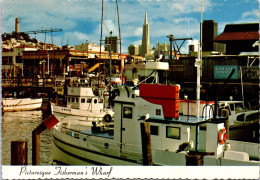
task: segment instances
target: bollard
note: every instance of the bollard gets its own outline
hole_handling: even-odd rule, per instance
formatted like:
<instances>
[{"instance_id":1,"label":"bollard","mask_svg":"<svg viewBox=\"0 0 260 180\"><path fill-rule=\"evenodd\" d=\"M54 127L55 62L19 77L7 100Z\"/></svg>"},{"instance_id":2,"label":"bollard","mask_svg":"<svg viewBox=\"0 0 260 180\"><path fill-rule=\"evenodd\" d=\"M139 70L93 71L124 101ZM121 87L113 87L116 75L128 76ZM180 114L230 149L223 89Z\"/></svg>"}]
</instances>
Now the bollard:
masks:
<instances>
[{"instance_id":1,"label":"bollard","mask_svg":"<svg viewBox=\"0 0 260 180\"><path fill-rule=\"evenodd\" d=\"M188 154L184 157L186 157L186 166L202 166L204 162L203 161L203 156L201 155L190 155Z\"/></svg>"},{"instance_id":2,"label":"bollard","mask_svg":"<svg viewBox=\"0 0 260 180\"><path fill-rule=\"evenodd\" d=\"M37 128L33 130L32 135L32 165L40 165L40 136L41 132L43 132L47 127L50 131L51 128L59 122L57 118L53 114L50 116L41 123Z\"/></svg>"},{"instance_id":3,"label":"bollard","mask_svg":"<svg viewBox=\"0 0 260 180\"><path fill-rule=\"evenodd\" d=\"M203 156L211 155L215 155L215 153L213 152L191 152L193 151L190 152L185 155L186 161L186 166L203 166L204 162L203 158L205 157Z\"/></svg>"},{"instance_id":4,"label":"bollard","mask_svg":"<svg viewBox=\"0 0 260 180\"><path fill-rule=\"evenodd\" d=\"M11 141L11 165L28 165L28 142L26 141Z\"/></svg>"},{"instance_id":5,"label":"bollard","mask_svg":"<svg viewBox=\"0 0 260 180\"><path fill-rule=\"evenodd\" d=\"M145 122L140 124L141 126L141 130L142 146L143 161L143 165L152 165L152 155L151 144L150 127L150 123L145 121Z\"/></svg>"}]
</instances>

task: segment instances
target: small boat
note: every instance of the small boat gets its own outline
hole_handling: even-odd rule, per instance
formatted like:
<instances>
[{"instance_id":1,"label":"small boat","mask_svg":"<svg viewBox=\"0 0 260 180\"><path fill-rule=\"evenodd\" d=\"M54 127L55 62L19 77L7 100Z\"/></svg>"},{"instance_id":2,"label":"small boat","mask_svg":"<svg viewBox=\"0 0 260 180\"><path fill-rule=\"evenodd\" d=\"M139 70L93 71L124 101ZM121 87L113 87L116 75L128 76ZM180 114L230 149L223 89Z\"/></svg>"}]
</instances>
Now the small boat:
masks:
<instances>
[{"instance_id":1,"label":"small boat","mask_svg":"<svg viewBox=\"0 0 260 180\"><path fill-rule=\"evenodd\" d=\"M69 124L73 124L73 122L77 122L77 125L88 126L92 126L92 122L97 122L95 123L99 124L103 122L111 123L113 119L114 113L113 109L111 108L106 108L106 105L105 100L103 96L98 96L94 95L92 87L80 86L71 86L73 87L68 87L67 91L66 106L60 106L53 104L52 105L52 111L55 116L61 121L62 121L64 125L65 123Z\"/></svg>"},{"instance_id":2,"label":"small boat","mask_svg":"<svg viewBox=\"0 0 260 180\"><path fill-rule=\"evenodd\" d=\"M113 128L104 127L97 127L95 123L91 128L79 129L73 129L61 122L56 125L52 130L53 140L53 161L70 165L144 165L143 146L141 127L144 122L150 122L151 153L152 155L152 165L187 165L186 157L193 153L201 154L205 153L211 154L204 156L204 165L212 165L221 166L225 165L250 166L259 166L259 161L254 161L259 155L259 144L234 141L227 139L226 129L222 118L215 119L211 117L199 117L183 115L179 115L179 85L144 84L140 84L138 96L134 90L126 86L118 86L119 93L114 102L114 109L115 111ZM200 131L199 127L204 124L207 126L206 131Z\"/></svg>"},{"instance_id":3,"label":"small boat","mask_svg":"<svg viewBox=\"0 0 260 180\"><path fill-rule=\"evenodd\" d=\"M35 99L27 98L21 98L17 99L11 98L3 98L2 100L3 112L17 111L21 111L32 110L40 109L42 105L42 98Z\"/></svg>"},{"instance_id":4,"label":"small boat","mask_svg":"<svg viewBox=\"0 0 260 180\"><path fill-rule=\"evenodd\" d=\"M219 104L220 108L228 109L229 113L229 125L234 125L248 122L252 122L259 119L259 110L254 110L246 109L243 105L243 101L234 101L230 100L228 101L219 101Z\"/></svg>"}]
</instances>

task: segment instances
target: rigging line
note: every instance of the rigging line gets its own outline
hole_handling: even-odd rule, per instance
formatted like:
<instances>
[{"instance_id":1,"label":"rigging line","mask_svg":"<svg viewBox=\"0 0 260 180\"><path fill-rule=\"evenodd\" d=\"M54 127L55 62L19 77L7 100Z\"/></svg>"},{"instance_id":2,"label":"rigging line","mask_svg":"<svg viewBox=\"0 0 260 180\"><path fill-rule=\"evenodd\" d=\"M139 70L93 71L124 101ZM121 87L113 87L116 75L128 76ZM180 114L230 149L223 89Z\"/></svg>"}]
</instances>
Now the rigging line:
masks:
<instances>
[{"instance_id":1,"label":"rigging line","mask_svg":"<svg viewBox=\"0 0 260 180\"><path fill-rule=\"evenodd\" d=\"M115 3L114 17L114 19L113 26L114 24L113 28L113 32L115 32L115 29L116 19L117 7Z\"/></svg>"},{"instance_id":2,"label":"rigging line","mask_svg":"<svg viewBox=\"0 0 260 180\"><path fill-rule=\"evenodd\" d=\"M188 31L188 38L190 35L190 23L189 20L190 22L189 17L189 5L188 7L189 2L188 1L190 0L186 0L187 16L187 23L188 29L187 27Z\"/></svg>"}]
</instances>

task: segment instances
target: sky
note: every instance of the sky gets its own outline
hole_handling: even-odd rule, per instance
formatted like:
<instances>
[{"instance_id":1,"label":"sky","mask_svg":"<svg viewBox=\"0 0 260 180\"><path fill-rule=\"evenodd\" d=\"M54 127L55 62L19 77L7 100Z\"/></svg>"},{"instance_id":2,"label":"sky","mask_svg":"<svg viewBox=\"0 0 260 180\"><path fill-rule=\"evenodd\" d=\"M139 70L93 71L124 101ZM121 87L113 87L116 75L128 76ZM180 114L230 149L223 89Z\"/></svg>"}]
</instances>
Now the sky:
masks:
<instances>
[{"instance_id":1,"label":"sky","mask_svg":"<svg viewBox=\"0 0 260 180\"><path fill-rule=\"evenodd\" d=\"M20 32L47 29L62 29L62 32L53 32L53 43L60 46L65 44L74 45L85 43L86 41L98 44L100 43L101 27L102 0L1 0L1 4L2 24L1 33L12 33L15 29L15 17L20 18ZM162 43L169 42L167 35L173 34L175 38L190 38L194 39L186 43L181 50L182 53L187 53L189 43L197 45L200 35L201 7L201 0L118 0L119 14L122 45L122 52L127 54L127 47L132 44L138 45L141 44L142 34L142 27L144 22L145 12L147 12L150 31L150 36L151 48L156 46L156 42ZM203 0L203 20L213 20L218 23L218 34L222 33L226 24L247 23L254 23L259 22L259 4L258 0ZM102 39L112 31L114 36L119 36L119 30L115 0L104 0L103 17L103 34ZM39 33L35 35L29 35L43 42L45 38L45 33ZM51 43L51 33L46 33L46 43Z\"/></svg>"}]
</instances>

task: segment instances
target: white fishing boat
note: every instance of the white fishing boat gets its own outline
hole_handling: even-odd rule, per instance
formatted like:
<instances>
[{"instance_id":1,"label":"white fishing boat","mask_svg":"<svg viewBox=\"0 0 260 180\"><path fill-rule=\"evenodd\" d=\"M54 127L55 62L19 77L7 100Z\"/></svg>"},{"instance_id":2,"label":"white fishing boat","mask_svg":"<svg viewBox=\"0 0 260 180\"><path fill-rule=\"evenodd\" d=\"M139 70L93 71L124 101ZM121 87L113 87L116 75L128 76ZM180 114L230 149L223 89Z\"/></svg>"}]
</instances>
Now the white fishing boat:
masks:
<instances>
[{"instance_id":1,"label":"white fishing boat","mask_svg":"<svg viewBox=\"0 0 260 180\"><path fill-rule=\"evenodd\" d=\"M16 99L12 98L3 98L2 100L2 104L3 112L21 111L32 110L40 109L42 105L42 98L35 99L27 98L20 98Z\"/></svg>"},{"instance_id":2,"label":"white fishing boat","mask_svg":"<svg viewBox=\"0 0 260 180\"><path fill-rule=\"evenodd\" d=\"M52 109L53 113L59 120L63 122L63 124L66 123L72 125L72 124L76 125L80 127L80 125L85 126L92 126L92 122L95 122L99 124L103 122L111 123L113 119L114 113L113 109L111 108L107 108L105 102L105 100L103 96L96 96L94 95L92 87L78 86L74 86L72 87L68 87L67 92L67 102L66 106L60 106L52 104Z\"/></svg>"},{"instance_id":3,"label":"white fishing boat","mask_svg":"<svg viewBox=\"0 0 260 180\"><path fill-rule=\"evenodd\" d=\"M259 120L259 110L254 110L246 109L243 104L243 101L234 101L231 100L227 101L219 101L219 104L220 108L228 109L229 113L229 125L234 125L244 123L252 122L256 120Z\"/></svg>"},{"instance_id":4,"label":"white fishing boat","mask_svg":"<svg viewBox=\"0 0 260 180\"><path fill-rule=\"evenodd\" d=\"M200 117L180 115L178 98L179 86L175 85L139 84L140 91L138 96L133 90L126 86L118 86L119 94L114 101L115 107L114 128L92 126L92 128L78 129L80 130L71 129L68 125L61 122L52 129L53 139L53 161L73 165L89 164L102 165L139 165L143 164L143 159L141 133L140 126L145 121L150 123L152 162L153 165L186 165L186 155L191 152L198 153L203 153L208 152L215 155L208 156L204 156L204 165L214 165L218 166L222 165L255 166L259 166L259 161L251 160L259 158L259 144L234 141L226 139L226 131L222 119L214 119L208 116ZM206 131L200 131L199 127L204 124L207 126ZM182 148L187 144L187 148ZM190 142L194 142L194 146Z\"/></svg>"}]
</instances>

